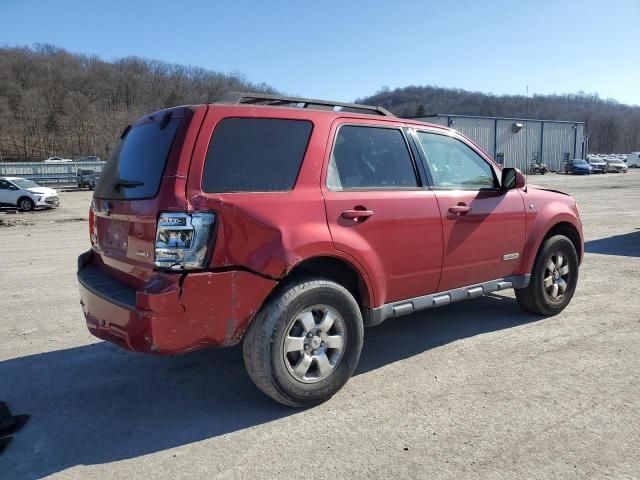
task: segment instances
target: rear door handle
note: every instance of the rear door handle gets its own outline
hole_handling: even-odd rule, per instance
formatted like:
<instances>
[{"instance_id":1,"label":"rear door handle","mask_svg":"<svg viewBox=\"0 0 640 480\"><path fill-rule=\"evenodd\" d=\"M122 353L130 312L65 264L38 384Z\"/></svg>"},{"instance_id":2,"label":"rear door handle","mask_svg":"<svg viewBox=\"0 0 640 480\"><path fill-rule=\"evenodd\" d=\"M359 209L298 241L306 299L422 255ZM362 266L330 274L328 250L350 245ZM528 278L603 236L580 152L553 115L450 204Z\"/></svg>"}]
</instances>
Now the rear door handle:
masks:
<instances>
[{"instance_id":1,"label":"rear door handle","mask_svg":"<svg viewBox=\"0 0 640 480\"><path fill-rule=\"evenodd\" d=\"M341 216L346 219L354 220L356 222L366 218L370 217L375 213L370 210L364 209L349 209L342 212Z\"/></svg>"},{"instance_id":2,"label":"rear door handle","mask_svg":"<svg viewBox=\"0 0 640 480\"><path fill-rule=\"evenodd\" d=\"M470 211L473 209L469 206L464 204L458 204L460 205L456 205L449 207L448 211L452 214L460 216L465 215Z\"/></svg>"}]
</instances>

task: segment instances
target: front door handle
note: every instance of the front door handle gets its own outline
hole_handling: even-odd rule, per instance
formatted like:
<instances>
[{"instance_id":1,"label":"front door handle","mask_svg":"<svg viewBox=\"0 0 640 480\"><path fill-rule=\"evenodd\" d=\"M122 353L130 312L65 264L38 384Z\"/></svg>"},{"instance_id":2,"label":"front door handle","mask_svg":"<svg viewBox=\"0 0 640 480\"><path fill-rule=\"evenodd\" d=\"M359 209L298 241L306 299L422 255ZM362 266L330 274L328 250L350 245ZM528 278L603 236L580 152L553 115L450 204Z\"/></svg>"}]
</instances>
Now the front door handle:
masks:
<instances>
[{"instance_id":1,"label":"front door handle","mask_svg":"<svg viewBox=\"0 0 640 480\"><path fill-rule=\"evenodd\" d=\"M352 220L356 222L360 221L372 216L374 213L373 211L363 208L362 209L354 208L355 209L350 209L343 211L341 215L343 218Z\"/></svg>"},{"instance_id":2,"label":"front door handle","mask_svg":"<svg viewBox=\"0 0 640 480\"><path fill-rule=\"evenodd\" d=\"M449 210L448 208L449 213L460 216L466 215L468 212L472 210L473 209L469 206L465 204L459 204L449 207Z\"/></svg>"}]
</instances>

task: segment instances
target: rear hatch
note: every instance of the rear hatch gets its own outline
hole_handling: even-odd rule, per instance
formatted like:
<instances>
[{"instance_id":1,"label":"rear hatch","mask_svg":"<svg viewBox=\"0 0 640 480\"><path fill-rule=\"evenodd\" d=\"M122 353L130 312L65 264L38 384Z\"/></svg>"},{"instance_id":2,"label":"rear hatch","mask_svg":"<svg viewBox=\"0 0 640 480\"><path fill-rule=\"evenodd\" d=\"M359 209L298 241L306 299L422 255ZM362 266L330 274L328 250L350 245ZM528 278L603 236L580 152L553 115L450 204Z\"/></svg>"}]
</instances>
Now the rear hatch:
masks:
<instances>
[{"instance_id":1,"label":"rear hatch","mask_svg":"<svg viewBox=\"0 0 640 480\"><path fill-rule=\"evenodd\" d=\"M159 211L184 211L188 208L185 196L185 185L193 143L207 106L195 107L180 107L155 113L141 119L125 129L118 144L103 169L95 189L90 218L91 242L100 267L122 282L136 289L148 280L153 272L156 225Z\"/></svg>"}]
</instances>

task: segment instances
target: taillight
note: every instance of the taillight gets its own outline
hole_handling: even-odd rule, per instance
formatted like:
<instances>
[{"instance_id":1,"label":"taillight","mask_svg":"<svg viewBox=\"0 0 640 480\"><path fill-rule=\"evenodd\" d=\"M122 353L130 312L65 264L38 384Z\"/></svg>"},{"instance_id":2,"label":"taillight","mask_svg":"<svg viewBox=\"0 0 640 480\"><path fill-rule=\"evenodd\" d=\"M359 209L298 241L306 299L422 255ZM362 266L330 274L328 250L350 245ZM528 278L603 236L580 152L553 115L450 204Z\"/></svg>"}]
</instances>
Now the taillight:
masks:
<instances>
[{"instance_id":1,"label":"taillight","mask_svg":"<svg viewBox=\"0 0 640 480\"><path fill-rule=\"evenodd\" d=\"M90 208L89 211L89 227L91 246L95 245L97 242L97 227L95 223L94 205L94 201L93 200Z\"/></svg>"},{"instance_id":2,"label":"taillight","mask_svg":"<svg viewBox=\"0 0 640 480\"><path fill-rule=\"evenodd\" d=\"M200 269L204 267L215 221L215 213L160 213L158 220L155 245L155 259L154 263L156 267L177 270Z\"/></svg>"}]
</instances>

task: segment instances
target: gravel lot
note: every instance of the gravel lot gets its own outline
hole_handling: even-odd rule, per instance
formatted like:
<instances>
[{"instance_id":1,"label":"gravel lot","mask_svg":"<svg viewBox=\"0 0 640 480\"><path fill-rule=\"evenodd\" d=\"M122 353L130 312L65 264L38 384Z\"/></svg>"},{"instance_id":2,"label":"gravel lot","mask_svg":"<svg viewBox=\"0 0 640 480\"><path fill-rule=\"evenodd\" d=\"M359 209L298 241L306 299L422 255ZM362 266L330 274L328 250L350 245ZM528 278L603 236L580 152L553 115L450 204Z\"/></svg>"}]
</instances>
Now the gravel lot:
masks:
<instances>
[{"instance_id":1,"label":"gravel lot","mask_svg":"<svg viewBox=\"0 0 640 480\"><path fill-rule=\"evenodd\" d=\"M168 359L126 352L92 337L86 330L78 302L75 273L77 255L88 248L87 215L91 192L61 192L62 207L55 211L13 215L0 212L0 399L6 400L15 413L28 413L33 417L0 458L0 478L33 479L50 475L65 478L111 478L115 479L197 477L220 478L586 478L639 478L640 470L640 170L581 178L554 174L530 177L529 182L567 191L577 197L585 227L586 253L576 294L568 308L555 318L541 318L522 312L511 294L489 296L396 320L367 331L361 363L354 378L330 401L312 410L291 410L273 403L253 386L243 368L240 348L208 350Z\"/></svg>"}]
</instances>

